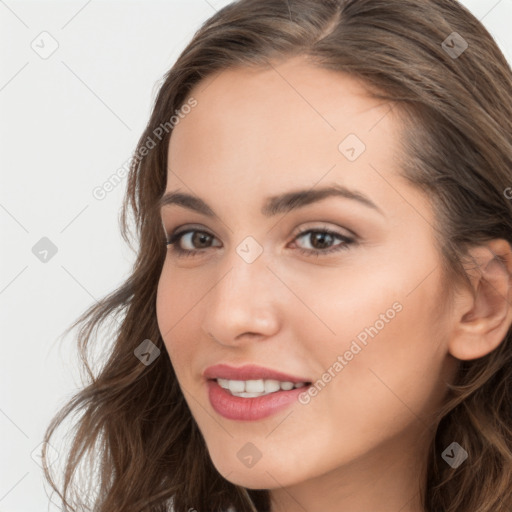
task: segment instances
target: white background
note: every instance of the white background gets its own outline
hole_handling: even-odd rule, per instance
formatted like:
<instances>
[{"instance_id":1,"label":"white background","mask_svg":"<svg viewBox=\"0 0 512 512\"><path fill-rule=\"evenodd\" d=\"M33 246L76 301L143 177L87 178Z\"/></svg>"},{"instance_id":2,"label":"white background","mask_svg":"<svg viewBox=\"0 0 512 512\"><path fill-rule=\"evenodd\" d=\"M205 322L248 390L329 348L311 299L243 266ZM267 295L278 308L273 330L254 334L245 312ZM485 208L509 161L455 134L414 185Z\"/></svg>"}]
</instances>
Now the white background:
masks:
<instances>
[{"instance_id":1,"label":"white background","mask_svg":"<svg viewBox=\"0 0 512 512\"><path fill-rule=\"evenodd\" d=\"M0 512L37 512L56 509L46 495L40 467L30 454L39 448L45 428L53 416L81 385L73 335L58 337L86 308L121 284L128 275L134 256L119 235L118 215L125 189L125 180L100 201L91 194L126 162L145 126L160 81L202 22L229 0L108 1L104 0L28 1L0 0L0 30L2 59L0 69L0 108L1 150L0 217L1 236L0 269L1 359L0 385ZM462 2L481 20L495 38L508 60L512 63L512 0L467 0ZM45 30L59 43L56 51L45 60L30 47ZM32 252L33 246L45 236L57 247L57 253L44 264ZM50 48L51 41L46 39L45 48Z\"/></svg>"}]
</instances>

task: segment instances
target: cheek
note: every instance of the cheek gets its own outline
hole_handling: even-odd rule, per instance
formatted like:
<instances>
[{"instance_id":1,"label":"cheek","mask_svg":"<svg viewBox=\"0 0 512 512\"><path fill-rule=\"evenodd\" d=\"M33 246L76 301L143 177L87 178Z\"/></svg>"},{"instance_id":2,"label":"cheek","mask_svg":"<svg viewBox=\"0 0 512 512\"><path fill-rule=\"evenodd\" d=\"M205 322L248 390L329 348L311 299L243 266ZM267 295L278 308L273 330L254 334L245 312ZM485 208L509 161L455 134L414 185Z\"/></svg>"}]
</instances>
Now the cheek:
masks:
<instances>
[{"instance_id":1,"label":"cheek","mask_svg":"<svg viewBox=\"0 0 512 512\"><path fill-rule=\"evenodd\" d=\"M192 347L190 340L181 338L183 330L193 313L193 304L196 304L200 296L199 292L191 292L192 286L187 286L187 283L176 274L171 275L171 269L169 265L165 264L158 284L156 302L156 310L159 329L171 361L178 375L180 369L191 358L190 348Z\"/></svg>"},{"instance_id":2,"label":"cheek","mask_svg":"<svg viewBox=\"0 0 512 512\"><path fill-rule=\"evenodd\" d=\"M439 326L443 324L443 319L435 315L438 307L437 274L412 293L408 278L401 282L391 279L388 273L386 284L384 276L378 287L374 281L372 287L360 280L357 292L336 301L324 299L329 308L326 320L337 334L329 343L322 343L322 351L312 346L324 366L322 378L329 382L316 386L319 390L317 397L311 399L311 405L317 408L318 415L330 403L332 414L329 420L335 425L344 424L352 433L363 432L373 436L380 435L384 432L397 433L408 424L416 422L422 414L429 415L439 403L446 389L443 374L447 360L446 335ZM420 420L418 427L426 426ZM317 337L317 348L321 344ZM377 432L382 427L381 434Z\"/></svg>"}]
</instances>

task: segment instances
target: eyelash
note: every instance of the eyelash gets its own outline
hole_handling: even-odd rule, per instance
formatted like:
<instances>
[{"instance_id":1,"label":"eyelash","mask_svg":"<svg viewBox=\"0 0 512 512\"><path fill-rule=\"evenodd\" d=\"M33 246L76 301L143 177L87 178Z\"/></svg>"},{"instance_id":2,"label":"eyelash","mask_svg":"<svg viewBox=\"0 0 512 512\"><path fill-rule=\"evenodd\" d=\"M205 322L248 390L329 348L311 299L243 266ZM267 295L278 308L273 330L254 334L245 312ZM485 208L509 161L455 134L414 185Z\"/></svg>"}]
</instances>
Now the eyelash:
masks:
<instances>
[{"instance_id":1,"label":"eyelash","mask_svg":"<svg viewBox=\"0 0 512 512\"><path fill-rule=\"evenodd\" d=\"M298 249L302 254L318 256L322 255L323 256L340 251L348 249L350 245L356 243L355 239L342 235L335 231L325 228L310 229L312 228L300 232L295 236L294 241L307 234L320 233L327 234L340 239L343 243L324 250L304 249L299 247ZM179 242L184 235L190 233L198 232L214 238L211 234L205 231L197 229L188 229L180 232L179 231L172 234L165 242L165 246L172 245L172 252L178 257L187 257L194 256L201 252L204 252L207 248L191 250L179 248Z\"/></svg>"}]
</instances>

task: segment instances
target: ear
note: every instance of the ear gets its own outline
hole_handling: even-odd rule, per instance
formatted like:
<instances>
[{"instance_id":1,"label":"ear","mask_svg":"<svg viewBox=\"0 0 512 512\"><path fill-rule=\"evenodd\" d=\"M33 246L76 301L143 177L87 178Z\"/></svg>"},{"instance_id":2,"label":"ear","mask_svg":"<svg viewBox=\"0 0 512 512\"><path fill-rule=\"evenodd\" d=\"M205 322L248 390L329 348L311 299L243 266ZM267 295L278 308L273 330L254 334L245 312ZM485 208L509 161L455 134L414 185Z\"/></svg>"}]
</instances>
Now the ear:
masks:
<instances>
[{"instance_id":1,"label":"ear","mask_svg":"<svg viewBox=\"0 0 512 512\"><path fill-rule=\"evenodd\" d=\"M476 246L469 251L469 263L464 265L471 283L471 289L465 289L460 293L453 310L456 314L455 318L456 324L449 343L449 351L451 355L460 360L471 360L485 356L499 346L506 336L512 322L512 250L510 245L505 239L494 239L482 245Z\"/></svg>"}]
</instances>

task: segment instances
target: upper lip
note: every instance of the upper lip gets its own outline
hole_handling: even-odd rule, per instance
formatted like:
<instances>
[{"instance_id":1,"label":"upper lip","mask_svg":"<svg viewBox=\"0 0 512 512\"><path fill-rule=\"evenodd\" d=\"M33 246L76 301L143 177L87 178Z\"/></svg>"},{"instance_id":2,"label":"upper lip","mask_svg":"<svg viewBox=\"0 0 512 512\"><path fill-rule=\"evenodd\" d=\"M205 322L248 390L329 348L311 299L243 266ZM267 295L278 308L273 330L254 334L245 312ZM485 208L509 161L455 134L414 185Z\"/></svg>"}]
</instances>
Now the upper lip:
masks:
<instances>
[{"instance_id":1,"label":"upper lip","mask_svg":"<svg viewBox=\"0 0 512 512\"><path fill-rule=\"evenodd\" d=\"M233 367L226 364L218 364L206 368L202 375L207 379L216 379L220 378L230 380L251 380L270 379L285 382L299 383L300 382L311 382L306 378L298 377L281 372L268 368L252 364L248 364L240 367Z\"/></svg>"}]
</instances>

